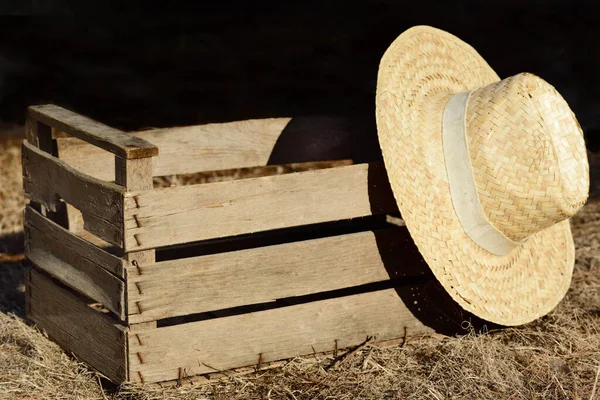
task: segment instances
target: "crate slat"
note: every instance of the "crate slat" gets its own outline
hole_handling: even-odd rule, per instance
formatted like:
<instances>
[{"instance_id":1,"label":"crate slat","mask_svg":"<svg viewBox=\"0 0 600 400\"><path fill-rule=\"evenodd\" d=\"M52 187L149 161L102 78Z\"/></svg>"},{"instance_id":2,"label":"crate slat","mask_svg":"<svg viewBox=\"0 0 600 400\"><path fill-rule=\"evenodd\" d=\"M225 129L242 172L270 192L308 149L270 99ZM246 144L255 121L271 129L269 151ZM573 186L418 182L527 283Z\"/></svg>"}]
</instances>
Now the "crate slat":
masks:
<instances>
[{"instance_id":1,"label":"crate slat","mask_svg":"<svg viewBox=\"0 0 600 400\"><path fill-rule=\"evenodd\" d=\"M396 211L397 207L390 189L383 164L372 164L363 164L242 180L140 191L133 191L125 193L125 230L124 247L127 252L201 240L309 224L353 218Z\"/></svg>"},{"instance_id":2,"label":"crate slat","mask_svg":"<svg viewBox=\"0 0 600 400\"><path fill-rule=\"evenodd\" d=\"M27 205L25 216L26 243L25 254L39 268L44 270L72 288L101 303L123 320L125 316L125 284L123 280L123 261L73 234L40 214Z\"/></svg>"},{"instance_id":3,"label":"crate slat","mask_svg":"<svg viewBox=\"0 0 600 400\"><path fill-rule=\"evenodd\" d=\"M209 255L166 261L138 268L131 268L127 279L129 323L137 323L171 317L235 307L351 287L403 277L427 274L429 270L419 255L404 226L374 232L370 231Z\"/></svg>"},{"instance_id":4,"label":"crate slat","mask_svg":"<svg viewBox=\"0 0 600 400\"><path fill-rule=\"evenodd\" d=\"M61 198L80 210L84 217L85 229L112 244L121 245L123 237L123 198L124 188L116 184L105 182L84 174L74 169L62 161L40 150L24 141L22 146L24 191L31 200L42 204L52 211L56 211Z\"/></svg>"},{"instance_id":5,"label":"crate slat","mask_svg":"<svg viewBox=\"0 0 600 400\"><path fill-rule=\"evenodd\" d=\"M91 308L79 298L74 295L37 271L31 270L28 275L28 317L32 320L62 347L90 365L113 381L122 382L128 379L126 333L124 328L116 324L107 316Z\"/></svg>"},{"instance_id":6,"label":"crate slat","mask_svg":"<svg viewBox=\"0 0 600 400\"><path fill-rule=\"evenodd\" d=\"M97 266L106 270L120 278L124 278L124 268L125 264L123 260L67 230L46 218L28 205L25 209L25 223L26 227L31 226L43 232L53 240L58 242L63 246L74 252Z\"/></svg>"},{"instance_id":7,"label":"crate slat","mask_svg":"<svg viewBox=\"0 0 600 400\"><path fill-rule=\"evenodd\" d=\"M252 167L266 165L277 139L291 118L274 118L270 119L251 120L184 127L157 129L135 132L135 135L158 146L160 154L152 159L154 176L185 174L207 171ZM114 160L110 154L77 138L57 138L59 157L82 172L103 180L112 181L114 177Z\"/></svg>"},{"instance_id":8,"label":"crate slat","mask_svg":"<svg viewBox=\"0 0 600 400\"><path fill-rule=\"evenodd\" d=\"M258 312L152 329L128 334L130 362L130 379L134 381L153 382L177 379L181 376L212 373L238 367L256 365L260 362L268 362L316 352L332 351L335 347L342 348L354 346L364 342L367 336L376 336L378 341L403 337L406 331L411 335L433 332L411 314L394 289L379 291Z\"/></svg>"},{"instance_id":9,"label":"crate slat","mask_svg":"<svg viewBox=\"0 0 600 400\"><path fill-rule=\"evenodd\" d=\"M154 145L133 135L129 134L63 108L55 105L50 104L46 105L32 106L28 108L28 117L32 118L68 134L82 139L95 146L97 146L122 158L131 159L151 157L158 154L158 148Z\"/></svg>"}]
</instances>

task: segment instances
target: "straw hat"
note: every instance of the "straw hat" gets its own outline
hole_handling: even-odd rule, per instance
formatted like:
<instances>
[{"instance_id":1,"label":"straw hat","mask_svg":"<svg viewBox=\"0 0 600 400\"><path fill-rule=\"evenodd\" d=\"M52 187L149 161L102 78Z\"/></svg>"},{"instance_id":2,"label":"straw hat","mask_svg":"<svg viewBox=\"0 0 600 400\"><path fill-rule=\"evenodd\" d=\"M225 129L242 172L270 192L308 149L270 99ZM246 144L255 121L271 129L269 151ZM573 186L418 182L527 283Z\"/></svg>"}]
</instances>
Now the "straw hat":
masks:
<instances>
[{"instance_id":1,"label":"straw hat","mask_svg":"<svg viewBox=\"0 0 600 400\"><path fill-rule=\"evenodd\" d=\"M453 35L431 27L420 26L411 28L399 36L387 50L380 63L376 97L378 134L390 183L407 228L423 256L438 279L455 301L465 309L486 320L504 325L517 325L529 322L550 312L567 293L574 266L574 245L568 219L586 202L589 189L589 169L581 127L566 102L552 86L537 76L525 72L502 80L473 48Z\"/></svg>"}]
</instances>

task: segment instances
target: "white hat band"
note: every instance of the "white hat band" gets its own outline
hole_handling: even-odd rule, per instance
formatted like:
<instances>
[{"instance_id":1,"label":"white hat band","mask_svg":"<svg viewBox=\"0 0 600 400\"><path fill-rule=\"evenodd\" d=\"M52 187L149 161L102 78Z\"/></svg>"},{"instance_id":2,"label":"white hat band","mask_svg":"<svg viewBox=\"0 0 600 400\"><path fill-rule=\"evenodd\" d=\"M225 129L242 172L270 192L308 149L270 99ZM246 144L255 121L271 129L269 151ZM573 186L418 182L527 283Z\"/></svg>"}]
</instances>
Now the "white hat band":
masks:
<instances>
[{"instance_id":1,"label":"white hat band","mask_svg":"<svg viewBox=\"0 0 600 400\"><path fill-rule=\"evenodd\" d=\"M457 216L465 232L476 244L493 254L501 256L507 254L525 241L515 242L509 239L492 225L487 218L477 195L477 191L472 169L466 137L465 121L467 104L471 91L453 95L446 104L443 115L442 138L446 169L453 205Z\"/></svg>"}]
</instances>

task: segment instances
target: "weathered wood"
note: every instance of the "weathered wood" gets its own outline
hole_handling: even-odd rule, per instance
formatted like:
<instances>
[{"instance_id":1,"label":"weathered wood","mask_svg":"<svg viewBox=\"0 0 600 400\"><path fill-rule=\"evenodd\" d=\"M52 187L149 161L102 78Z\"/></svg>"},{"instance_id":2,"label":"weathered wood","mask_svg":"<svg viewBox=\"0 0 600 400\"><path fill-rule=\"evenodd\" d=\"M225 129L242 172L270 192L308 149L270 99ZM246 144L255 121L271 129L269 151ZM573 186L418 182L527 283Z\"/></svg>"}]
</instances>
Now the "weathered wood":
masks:
<instances>
[{"instance_id":1,"label":"weathered wood","mask_svg":"<svg viewBox=\"0 0 600 400\"><path fill-rule=\"evenodd\" d=\"M36 211L26 207L25 214L25 225L32 226L54 239L83 257L118 277L124 278L124 265L123 260L82 238L49 221Z\"/></svg>"},{"instance_id":2,"label":"weathered wood","mask_svg":"<svg viewBox=\"0 0 600 400\"><path fill-rule=\"evenodd\" d=\"M24 141L22 147L24 189L26 194L32 201L39 202L51 211L56 211L61 204L60 199L71 204L82 212L85 223L85 229L110 243L120 246L123 238L123 194L125 189L121 186L99 180L81 173L60 160L34 147Z\"/></svg>"},{"instance_id":3,"label":"weathered wood","mask_svg":"<svg viewBox=\"0 0 600 400\"><path fill-rule=\"evenodd\" d=\"M158 154L158 148L154 145L142 139L114 128L108 126L58 106L49 104L49 105L32 106L28 108L28 117L32 118L56 129L86 141L91 144L101 148L123 158L130 159L150 157Z\"/></svg>"},{"instance_id":4,"label":"weathered wood","mask_svg":"<svg viewBox=\"0 0 600 400\"><path fill-rule=\"evenodd\" d=\"M161 176L183 174L208 171L259 166L266 165L277 139L291 118L276 118L211 124L195 126L157 129L135 132L136 136L155 144L160 150L159 156L153 158L153 176ZM59 157L80 171L103 180L111 181L114 176L114 161L109 153L76 138L58 138L57 142Z\"/></svg>"},{"instance_id":5,"label":"weathered wood","mask_svg":"<svg viewBox=\"0 0 600 400\"><path fill-rule=\"evenodd\" d=\"M394 212L397 208L382 164L361 164L350 166L234 181L131 192L125 193L125 248L128 252L187 242L254 232L358 217L375 214Z\"/></svg>"},{"instance_id":6,"label":"weathered wood","mask_svg":"<svg viewBox=\"0 0 600 400\"><path fill-rule=\"evenodd\" d=\"M73 234L43 216L31 208L27 206L25 217L25 252L27 257L41 269L47 272L74 289L99 302L117 315L120 319L125 320L125 283L118 276L123 277L123 261Z\"/></svg>"},{"instance_id":7,"label":"weathered wood","mask_svg":"<svg viewBox=\"0 0 600 400\"><path fill-rule=\"evenodd\" d=\"M53 147L52 140L52 131L50 127L42 123L37 120L30 118L26 118L25 131L27 141L32 145L47 153L52 154Z\"/></svg>"},{"instance_id":8,"label":"weathered wood","mask_svg":"<svg viewBox=\"0 0 600 400\"><path fill-rule=\"evenodd\" d=\"M152 189L153 185L152 172L152 164L150 158L133 160L128 160L117 158L115 160L115 182L120 185L125 186L127 190L148 189ZM131 271L138 272L141 268L155 263L155 249L149 249L141 251L131 252L124 255L124 258L127 262L127 281ZM132 313L127 306L127 314ZM131 293L128 290L128 295ZM131 322L128 318L129 324Z\"/></svg>"},{"instance_id":9,"label":"weathered wood","mask_svg":"<svg viewBox=\"0 0 600 400\"><path fill-rule=\"evenodd\" d=\"M184 174L205 171L250 167L266 165L272 150L279 136L291 118L278 118L274 119L250 120L224 123L219 123L195 126L160 129L135 133L152 141L157 141L161 153L155 159L154 175L161 175Z\"/></svg>"},{"instance_id":10,"label":"weathered wood","mask_svg":"<svg viewBox=\"0 0 600 400\"><path fill-rule=\"evenodd\" d=\"M68 137L64 138L56 138L58 157L77 170L90 176L106 181L113 181L115 177L115 155L75 137Z\"/></svg>"},{"instance_id":11,"label":"weathered wood","mask_svg":"<svg viewBox=\"0 0 600 400\"><path fill-rule=\"evenodd\" d=\"M130 379L134 381L153 382L178 379L182 372L187 375L211 373L244 366L256 365L260 362L268 362L316 352L332 351L335 347L344 348L360 344L369 336L375 336L379 341L403 337L406 329L410 335L426 333L432 331L417 320L406 307L394 289L385 290L297 305L253 313L170 326L128 334L130 362Z\"/></svg>"},{"instance_id":12,"label":"weathered wood","mask_svg":"<svg viewBox=\"0 0 600 400\"><path fill-rule=\"evenodd\" d=\"M66 204L67 216L67 226L69 231L72 232L83 239L95 245L96 246L106 250L111 249L111 254L121 254L121 252L116 253L112 250L116 250L116 246L112 245L104 240L85 230L84 227L84 220L81 212L70 204Z\"/></svg>"},{"instance_id":13,"label":"weathered wood","mask_svg":"<svg viewBox=\"0 0 600 400\"><path fill-rule=\"evenodd\" d=\"M161 262L130 270L127 281L129 321L135 323L170 317L217 310L245 305L270 302L275 300L357 286L391 279L428 273L427 265L418 257L413 257L405 250L412 242L405 228L394 228L373 232L363 232L210 255Z\"/></svg>"},{"instance_id":14,"label":"weathered wood","mask_svg":"<svg viewBox=\"0 0 600 400\"><path fill-rule=\"evenodd\" d=\"M157 327L157 322L155 321L148 321L150 322L138 323L130 323L129 326L129 332L133 332L137 333L138 332L147 330L156 329Z\"/></svg>"},{"instance_id":15,"label":"weathered wood","mask_svg":"<svg viewBox=\"0 0 600 400\"><path fill-rule=\"evenodd\" d=\"M80 211L68 203L66 206L67 210L67 214L68 226L69 231L76 233L84 232L84 222L83 217Z\"/></svg>"},{"instance_id":16,"label":"weathered wood","mask_svg":"<svg viewBox=\"0 0 600 400\"><path fill-rule=\"evenodd\" d=\"M52 138L53 136L52 128L34 119L27 117L25 131L27 140L30 144L51 155L55 155L56 151L54 147ZM41 205L32 201L31 206L37 210L45 212L45 215L62 226L67 226L68 222L67 211L64 203L56 203L57 210L53 211L47 210L42 210Z\"/></svg>"},{"instance_id":17,"label":"weathered wood","mask_svg":"<svg viewBox=\"0 0 600 400\"><path fill-rule=\"evenodd\" d=\"M153 189L152 168L152 158L148 158L129 160L116 157L115 160L115 166L116 166L114 179L116 184L126 187L129 190Z\"/></svg>"},{"instance_id":18,"label":"weathered wood","mask_svg":"<svg viewBox=\"0 0 600 400\"><path fill-rule=\"evenodd\" d=\"M91 308L83 300L35 270L30 270L27 290L28 294L28 317L32 320L63 348L75 354L82 360L115 382L122 382L128 380L126 330L114 322L110 317Z\"/></svg>"}]
</instances>

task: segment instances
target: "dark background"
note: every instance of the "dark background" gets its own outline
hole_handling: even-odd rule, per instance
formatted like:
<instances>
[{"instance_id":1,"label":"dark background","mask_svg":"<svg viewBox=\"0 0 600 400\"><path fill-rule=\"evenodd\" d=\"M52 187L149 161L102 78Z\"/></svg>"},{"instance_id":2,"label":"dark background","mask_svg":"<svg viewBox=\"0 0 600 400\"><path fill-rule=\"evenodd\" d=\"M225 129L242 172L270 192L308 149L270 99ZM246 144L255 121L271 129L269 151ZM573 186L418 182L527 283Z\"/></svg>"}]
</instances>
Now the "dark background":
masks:
<instances>
[{"instance_id":1,"label":"dark background","mask_svg":"<svg viewBox=\"0 0 600 400\"><path fill-rule=\"evenodd\" d=\"M374 97L378 63L387 46L404 30L413 25L428 24L451 32L475 47L502 78L524 71L535 73L554 85L570 104L583 127L588 145L593 150L600 150L600 123L597 117L600 106L600 54L598 50L600 1L572 1L463 0L459 1L373 1L369 2L319 1L260 3L213 2L210 8L197 1L194 8L174 1L163 7L126 2L117 3L73 2L18 2L14 5L0 7L7 16L0 18L0 122L22 124L27 105L53 102L125 130L266 117L326 114L360 119L368 131L374 129Z\"/></svg>"}]
</instances>

